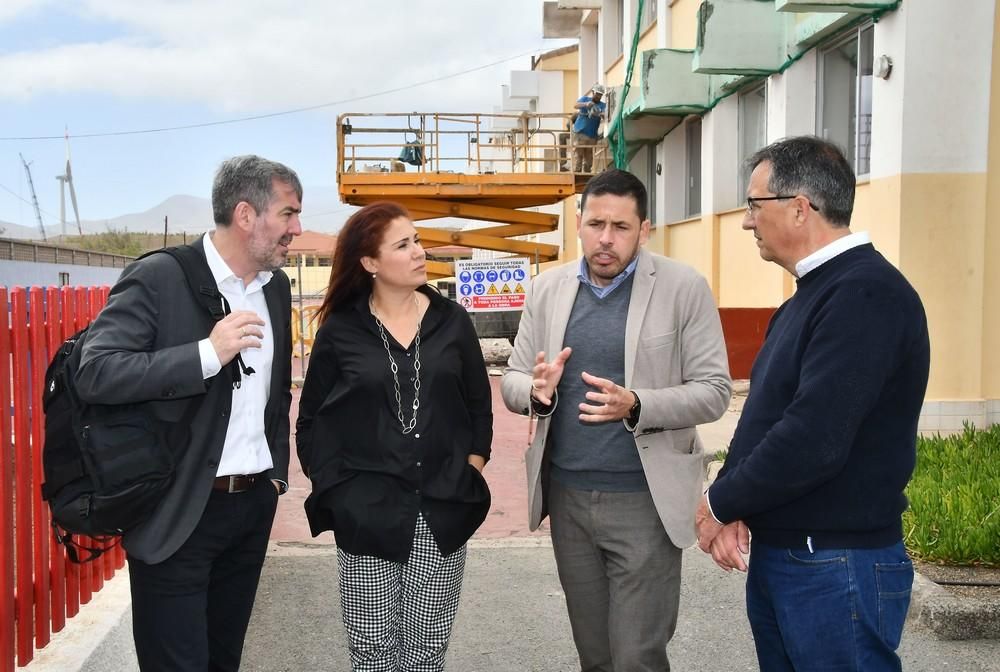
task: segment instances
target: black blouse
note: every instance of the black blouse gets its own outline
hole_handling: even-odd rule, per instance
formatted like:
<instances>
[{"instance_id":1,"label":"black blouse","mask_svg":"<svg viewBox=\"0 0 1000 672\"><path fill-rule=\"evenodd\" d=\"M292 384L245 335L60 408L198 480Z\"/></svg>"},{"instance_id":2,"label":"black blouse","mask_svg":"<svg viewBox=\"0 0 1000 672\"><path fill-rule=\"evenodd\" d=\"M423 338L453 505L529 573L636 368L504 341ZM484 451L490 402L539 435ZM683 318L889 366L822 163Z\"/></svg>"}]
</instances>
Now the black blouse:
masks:
<instances>
[{"instance_id":1,"label":"black blouse","mask_svg":"<svg viewBox=\"0 0 1000 672\"><path fill-rule=\"evenodd\" d=\"M461 548L484 520L490 505L490 493L483 476L466 460L471 453L489 458L492 439L492 404L490 384L474 327L465 310L428 287L420 288L431 301L421 321L419 353L421 383L416 424L412 432L403 435L388 356L365 296L331 314L317 332L299 405L295 439L300 463L312 482L312 492L304 504L313 536L332 528L339 547L348 552L405 563L409 555L418 511L422 513L443 555ZM412 414L415 344L404 349L386 329L385 334L397 366L404 421L409 422Z\"/></svg>"}]
</instances>

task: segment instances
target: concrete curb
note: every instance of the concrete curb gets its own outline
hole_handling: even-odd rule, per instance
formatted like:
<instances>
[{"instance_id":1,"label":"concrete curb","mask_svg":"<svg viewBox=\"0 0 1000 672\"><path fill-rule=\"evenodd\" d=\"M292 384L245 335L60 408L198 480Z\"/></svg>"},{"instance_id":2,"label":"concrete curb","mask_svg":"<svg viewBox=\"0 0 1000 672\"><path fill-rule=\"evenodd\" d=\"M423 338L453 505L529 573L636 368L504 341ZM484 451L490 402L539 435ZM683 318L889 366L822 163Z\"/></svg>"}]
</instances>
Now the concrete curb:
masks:
<instances>
[{"instance_id":1,"label":"concrete curb","mask_svg":"<svg viewBox=\"0 0 1000 672\"><path fill-rule=\"evenodd\" d=\"M929 630L937 637L944 640L1000 639L1000 601L956 597L942 587L917 572L915 576L911 596L911 603L908 620L912 619Z\"/></svg>"},{"instance_id":2,"label":"concrete curb","mask_svg":"<svg viewBox=\"0 0 1000 672\"><path fill-rule=\"evenodd\" d=\"M127 564L94 595L89 603L81 606L80 611L75 617L68 619L63 630L54 634L48 646L35 652L34 660L22 669L32 672L74 672L132 670L138 669L131 633L130 587Z\"/></svg>"}]
</instances>

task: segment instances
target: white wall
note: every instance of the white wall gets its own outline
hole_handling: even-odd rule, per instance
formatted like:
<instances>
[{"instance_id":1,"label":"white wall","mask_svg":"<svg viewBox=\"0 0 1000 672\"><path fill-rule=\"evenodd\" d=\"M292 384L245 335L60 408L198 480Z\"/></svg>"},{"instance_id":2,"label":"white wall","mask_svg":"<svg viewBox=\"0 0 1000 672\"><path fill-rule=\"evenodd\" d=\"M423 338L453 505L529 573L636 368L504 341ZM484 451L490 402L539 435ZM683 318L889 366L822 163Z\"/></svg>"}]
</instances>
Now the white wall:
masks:
<instances>
[{"instance_id":1,"label":"white wall","mask_svg":"<svg viewBox=\"0 0 1000 672\"><path fill-rule=\"evenodd\" d=\"M61 272L69 273L69 286L92 286L113 285L124 269L105 267L4 260L0 262L0 286L11 288L15 286L26 287L37 286L41 287L52 286L60 286L59 276Z\"/></svg>"},{"instance_id":2,"label":"white wall","mask_svg":"<svg viewBox=\"0 0 1000 672\"><path fill-rule=\"evenodd\" d=\"M722 101L714 108L703 116L702 141L702 213L715 213L731 209L739 205L738 188L739 153L738 130L738 95L732 95Z\"/></svg>"},{"instance_id":3,"label":"white wall","mask_svg":"<svg viewBox=\"0 0 1000 672\"><path fill-rule=\"evenodd\" d=\"M770 143L785 137L816 133L817 70L818 66L816 49L812 49L783 73L770 76L767 83L767 120L766 124L767 142Z\"/></svg>"},{"instance_id":4,"label":"white wall","mask_svg":"<svg viewBox=\"0 0 1000 672\"><path fill-rule=\"evenodd\" d=\"M903 2L897 11L887 14L875 25L874 56L885 54L894 60L893 70L888 80L875 79L873 89L872 178L905 173L946 173L985 172L987 167L990 89L995 3L991 1L960 2L961 9L949 2Z\"/></svg>"}]
</instances>

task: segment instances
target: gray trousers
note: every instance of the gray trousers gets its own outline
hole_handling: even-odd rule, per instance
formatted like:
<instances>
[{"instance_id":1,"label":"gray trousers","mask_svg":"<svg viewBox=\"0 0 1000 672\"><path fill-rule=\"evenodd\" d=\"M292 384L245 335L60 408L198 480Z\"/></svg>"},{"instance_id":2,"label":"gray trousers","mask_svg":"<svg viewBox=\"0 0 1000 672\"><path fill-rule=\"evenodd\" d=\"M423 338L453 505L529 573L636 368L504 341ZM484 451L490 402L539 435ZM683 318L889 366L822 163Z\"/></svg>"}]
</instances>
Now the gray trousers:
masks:
<instances>
[{"instance_id":1,"label":"gray trousers","mask_svg":"<svg viewBox=\"0 0 1000 672\"><path fill-rule=\"evenodd\" d=\"M665 531L648 492L623 493L574 490L552 481L547 495L554 552L559 576L566 597L568 611L582 672L664 672L670 669L665 647L675 631L679 604L682 550L673 545Z\"/></svg>"},{"instance_id":2,"label":"gray trousers","mask_svg":"<svg viewBox=\"0 0 1000 672\"><path fill-rule=\"evenodd\" d=\"M594 147L599 140L581 133L573 132L574 156L574 171L588 173L593 170Z\"/></svg>"}]
</instances>

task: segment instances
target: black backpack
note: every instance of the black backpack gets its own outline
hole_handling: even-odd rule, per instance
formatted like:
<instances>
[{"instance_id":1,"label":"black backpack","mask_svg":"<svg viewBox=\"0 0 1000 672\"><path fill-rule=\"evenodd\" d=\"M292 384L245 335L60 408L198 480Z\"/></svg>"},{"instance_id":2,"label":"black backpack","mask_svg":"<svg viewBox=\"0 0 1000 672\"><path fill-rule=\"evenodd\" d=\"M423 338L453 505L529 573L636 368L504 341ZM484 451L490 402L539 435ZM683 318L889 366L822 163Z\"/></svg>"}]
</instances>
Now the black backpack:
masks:
<instances>
[{"instance_id":1,"label":"black backpack","mask_svg":"<svg viewBox=\"0 0 1000 672\"><path fill-rule=\"evenodd\" d=\"M69 559L77 563L93 560L115 545L84 545L73 539L72 534L85 535L104 542L116 537L148 518L173 480L174 457L167 441L167 426L151 414L146 403L114 405L87 404L80 400L74 383L89 326L65 340L54 356L46 372L43 400L45 435L42 458L45 481L41 489L42 497L49 503L56 540L65 545ZM203 254L188 244L149 252L138 259L158 253L169 253L181 266L192 293L216 322L230 312ZM196 396L191 402L181 422L187 425L198 405ZM239 358L233 362L234 385L238 385L240 369L235 368L237 360L245 373L252 373Z\"/></svg>"}]
</instances>

